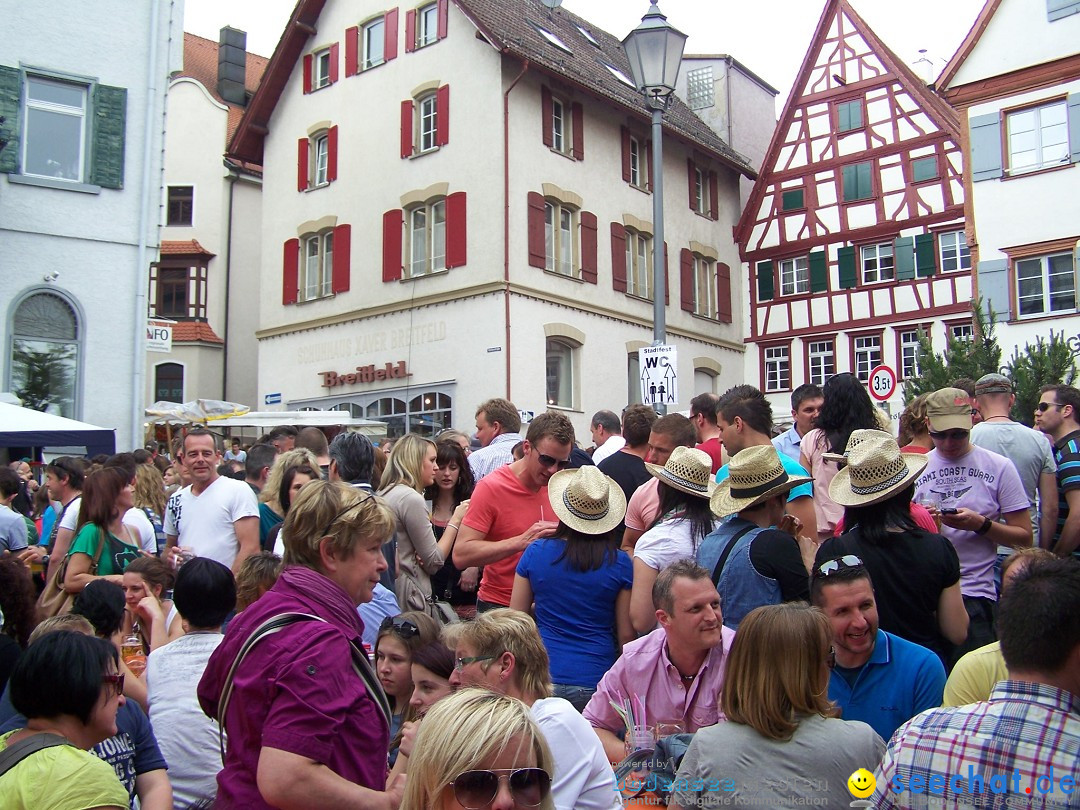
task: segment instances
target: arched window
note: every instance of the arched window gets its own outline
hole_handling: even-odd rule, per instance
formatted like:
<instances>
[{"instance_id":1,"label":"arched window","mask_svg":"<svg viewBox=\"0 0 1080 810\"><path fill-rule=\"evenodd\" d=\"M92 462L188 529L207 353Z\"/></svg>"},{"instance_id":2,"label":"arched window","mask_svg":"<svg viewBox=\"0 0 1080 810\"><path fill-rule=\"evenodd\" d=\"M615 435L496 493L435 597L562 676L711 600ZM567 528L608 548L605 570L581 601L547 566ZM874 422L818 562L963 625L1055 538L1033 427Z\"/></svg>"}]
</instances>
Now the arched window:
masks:
<instances>
[{"instance_id":1,"label":"arched window","mask_svg":"<svg viewBox=\"0 0 1080 810\"><path fill-rule=\"evenodd\" d=\"M155 401L168 401L180 403L184 401L184 368L178 363L160 363L155 368L154 397Z\"/></svg>"},{"instance_id":2,"label":"arched window","mask_svg":"<svg viewBox=\"0 0 1080 810\"><path fill-rule=\"evenodd\" d=\"M9 389L21 399L26 407L70 418L77 418L77 393L79 389L79 362L81 334L78 314L70 302L55 293L42 291L31 294L17 305L12 321L12 334Z\"/></svg>"}]
</instances>

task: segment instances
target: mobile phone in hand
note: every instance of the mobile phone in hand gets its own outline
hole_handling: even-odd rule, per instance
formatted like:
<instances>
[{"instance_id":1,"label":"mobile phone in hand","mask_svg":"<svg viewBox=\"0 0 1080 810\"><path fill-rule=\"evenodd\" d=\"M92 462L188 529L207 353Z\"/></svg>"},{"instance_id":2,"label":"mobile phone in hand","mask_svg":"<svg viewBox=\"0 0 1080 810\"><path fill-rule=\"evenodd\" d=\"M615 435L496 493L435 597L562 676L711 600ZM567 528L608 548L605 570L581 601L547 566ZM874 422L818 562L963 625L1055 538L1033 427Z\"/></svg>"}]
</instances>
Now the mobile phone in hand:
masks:
<instances>
[{"instance_id":1,"label":"mobile phone in hand","mask_svg":"<svg viewBox=\"0 0 1080 810\"><path fill-rule=\"evenodd\" d=\"M940 510L940 514L945 515L954 515L959 513L957 508L946 507L941 509Z\"/></svg>"}]
</instances>

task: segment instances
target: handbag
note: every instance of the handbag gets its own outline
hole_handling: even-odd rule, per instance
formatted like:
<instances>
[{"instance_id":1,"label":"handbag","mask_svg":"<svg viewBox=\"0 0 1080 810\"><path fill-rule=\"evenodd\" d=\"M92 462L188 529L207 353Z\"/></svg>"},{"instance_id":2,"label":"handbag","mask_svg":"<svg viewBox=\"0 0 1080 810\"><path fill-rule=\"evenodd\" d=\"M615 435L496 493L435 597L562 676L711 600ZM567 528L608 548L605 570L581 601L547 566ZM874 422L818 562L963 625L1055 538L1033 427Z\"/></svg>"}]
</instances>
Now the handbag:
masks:
<instances>
[{"instance_id":1,"label":"handbag","mask_svg":"<svg viewBox=\"0 0 1080 810\"><path fill-rule=\"evenodd\" d=\"M429 596L425 598L427 612L440 624L450 624L457 623L461 620L453 607L449 602L437 599L433 596Z\"/></svg>"},{"instance_id":2,"label":"handbag","mask_svg":"<svg viewBox=\"0 0 1080 810\"><path fill-rule=\"evenodd\" d=\"M41 619L49 618L70 612L77 594L70 593L64 589L64 581L69 561L71 557L70 552L58 566L53 576L47 582L37 602L39 613ZM100 558L106 545L106 539L101 529L101 541L91 561L90 574L95 576Z\"/></svg>"}]
</instances>

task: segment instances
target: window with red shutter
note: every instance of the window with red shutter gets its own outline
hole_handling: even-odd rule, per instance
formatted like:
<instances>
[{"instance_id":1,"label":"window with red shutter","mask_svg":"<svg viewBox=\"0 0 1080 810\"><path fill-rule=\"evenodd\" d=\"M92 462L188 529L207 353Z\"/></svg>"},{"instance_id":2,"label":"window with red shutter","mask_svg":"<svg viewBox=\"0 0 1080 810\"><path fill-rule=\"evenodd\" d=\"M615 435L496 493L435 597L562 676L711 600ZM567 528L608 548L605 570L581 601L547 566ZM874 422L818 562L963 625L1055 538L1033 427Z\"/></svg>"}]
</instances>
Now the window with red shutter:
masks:
<instances>
[{"instance_id":1,"label":"window with red shutter","mask_svg":"<svg viewBox=\"0 0 1080 810\"><path fill-rule=\"evenodd\" d=\"M448 12L449 0L437 0L437 11L438 15L437 30L437 38L441 40L446 38L448 33Z\"/></svg>"},{"instance_id":2,"label":"window with red shutter","mask_svg":"<svg viewBox=\"0 0 1080 810\"><path fill-rule=\"evenodd\" d=\"M350 287L351 241L351 225L345 224L334 227L333 236L332 275L332 292L336 294L348 291Z\"/></svg>"},{"instance_id":3,"label":"window with red shutter","mask_svg":"<svg viewBox=\"0 0 1080 810\"><path fill-rule=\"evenodd\" d=\"M718 176L716 172L711 171L708 173L709 195L709 215L711 219L718 220Z\"/></svg>"},{"instance_id":4,"label":"window with red shutter","mask_svg":"<svg viewBox=\"0 0 1080 810\"><path fill-rule=\"evenodd\" d=\"M295 304L298 298L299 276L299 239L294 238L285 241L283 247L283 305Z\"/></svg>"},{"instance_id":5,"label":"window with red shutter","mask_svg":"<svg viewBox=\"0 0 1080 810\"><path fill-rule=\"evenodd\" d=\"M339 44L335 42L329 47L329 84L336 83L339 79Z\"/></svg>"},{"instance_id":6,"label":"window with red shutter","mask_svg":"<svg viewBox=\"0 0 1080 810\"><path fill-rule=\"evenodd\" d=\"M403 212L400 208L384 212L383 219L383 241L382 278L384 282L397 281L401 279L402 275Z\"/></svg>"},{"instance_id":7,"label":"window with red shutter","mask_svg":"<svg viewBox=\"0 0 1080 810\"><path fill-rule=\"evenodd\" d=\"M529 191L527 200L528 204L528 243L529 265L543 269L546 267L545 227L545 200L541 194Z\"/></svg>"},{"instance_id":8,"label":"window with red shutter","mask_svg":"<svg viewBox=\"0 0 1080 810\"><path fill-rule=\"evenodd\" d=\"M622 168L622 178L624 182L631 183L631 136L629 130L625 127L620 127Z\"/></svg>"},{"instance_id":9,"label":"window with red shutter","mask_svg":"<svg viewBox=\"0 0 1080 810\"><path fill-rule=\"evenodd\" d=\"M417 10L411 9L406 11L405 32L405 49L407 53L413 52L417 48L416 35Z\"/></svg>"},{"instance_id":10,"label":"window with red shutter","mask_svg":"<svg viewBox=\"0 0 1080 810\"><path fill-rule=\"evenodd\" d=\"M404 159L410 157L413 153L413 107L414 103L412 99L408 99L401 102L400 111L400 157Z\"/></svg>"},{"instance_id":11,"label":"window with red shutter","mask_svg":"<svg viewBox=\"0 0 1080 810\"><path fill-rule=\"evenodd\" d=\"M694 256L689 249L683 248L680 252L680 298L682 311L695 312Z\"/></svg>"},{"instance_id":12,"label":"window with red shutter","mask_svg":"<svg viewBox=\"0 0 1080 810\"><path fill-rule=\"evenodd\" d=\"M449 110L450 94L448 85L439 86L436 96L436 105L437 109L436 116L436 146L443 146L449 144L449 125L450 117Z\"/></svg>"},{"instance_id":13,"label":"window with red shutter","mask_svg":"<svg viewBox=\"0 0 1080 810\"><path fill-rule=\"evenodd\" d=\"M583 108L580 103L575 102L571 105L572 115L572 154L575 160L584 160L584 139Z\"/></svg>"},{"instance_id":14,"label":"window with red shutter","mask_svg":"<svg viewBox=\"0 0 1080 810\"><path fill-rule=\"evenodd\" d=\"M597 217L590 212L584 211L580 213L581 245L581 266L582 278L586 283L596 284L598 280Z\"/></svg>"},{"instance_id":15,"label":"window with red shutter","mask_svg":"<svg viewBox=\"0 0 1080 810\"><path fill-rule=\"evenodd\" d=\"M332 182L337 179L338 159L338 127L335 125L330 128L327 133L327 182Z\"/></svg>"},{"instance_id":16,"label":"window with red shutter","mask_svg":"<svg viewBox=\"0 0 1080 810\"><path fill-rule=\"evenodd\" d=\"M302 192L307 190L309 183L309 175L308 160L310 148L310 141L307 137L298 139L297 150L297 190Z\"/></svg>"},{"instance_id":17,"label":"window with red shutter","mask_svg":"<svg viewBox=\"0 0 1080 810\"><path fill-rule=\"evenodd\" d=\"M690 158L687 159L688 183L688 198L690 210L698 211L699 200L697 182L697 170L694 161Z\"/></svg>"},{"instance_id":18,"label":"window with red shutter","mask_svg":"<svg viewBox=\"0 0 1080 810\"><path fill-rule=\"evenodd\" d=\"M611 248L613 289L617 292L627 292L626 243L626 232L622 223L612 222L610 230L611 234Z\"/></svg>"},{"instance_id":19,"label":"window with red shutter","mask_svg":"<svg viewBox=\"0 0 1080 810\"><path fill-rule=\"evenodd\" d=\"M345 33L346 54L345 55L345 67L346 77L355 76L359 71L359 26L354 26L347 29Z\"/></svg>"},{"instance_id":20,"label":"window with red shutter","mask_svg":"<svg viewBox=\"0 0 1080 810\"><path fill-rule=\"evenodd\" d=\"M465 265L467 259L466 192L456 192L448 196L446 200L446 268L453 268Z\"/></svg>"},{"instance_id":21,"label":"window with red shutter","mask_svg":"<svg viewBox=\"0 0 1080 810\"><path fill-rule=\"evenodd\" d=\"M542 85L541 90L542 122L542 140L545 146L553 147L553 101L550 89Z\"/></svg>"},{"instance_id":22,"label":"window with red shutter","mask_svg":"<svg viewBox=\"0 0 1080 810\"><path fill-rule=\"evenodd\" d=\"M313 57L310 53L303 56L302 72L303 70L303 93L306 94L312 92Z\"/></svg>"},{"instance_id":23,"label":"window with red shutter","mask_svg":"<svg viewBox=\"0 0 1080 810\"><path fill-rule=\"evenodd\" d=\"M398 8L393 8L386 13L385 20L385 34L386 36L384 48L385 61L390 61L396 58L397 54L398 26Z\"/></svg>"},{"instance_id":24,"label":"window with red shutter","mask_svg":"<svg viewBox=\"0 0 1080 810\"><path fill-rule=\"evenodd\" d=\"M717 316L719 321L725 323L732 323L731 276L730 268L726 263L718 262L716 266L717 296Z\"/></svg>"}]
</instances>

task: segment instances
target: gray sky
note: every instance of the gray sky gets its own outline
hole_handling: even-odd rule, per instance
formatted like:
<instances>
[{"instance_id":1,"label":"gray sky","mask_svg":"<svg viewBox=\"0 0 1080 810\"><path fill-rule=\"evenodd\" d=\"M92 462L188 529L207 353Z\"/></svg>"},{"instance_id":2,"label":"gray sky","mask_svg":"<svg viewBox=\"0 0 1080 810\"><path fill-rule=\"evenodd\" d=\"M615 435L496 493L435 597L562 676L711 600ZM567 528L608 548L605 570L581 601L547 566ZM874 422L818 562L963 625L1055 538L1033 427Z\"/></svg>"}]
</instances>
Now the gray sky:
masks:
<instances>
[{"instance_id":1,"label":"gray sky","mask_svg":"<svg viewBox=\"0 0 1080 810\"><path fill-rule=\"evenodd\" d=\"M780 91L778 109L786 99L824 5L825 0L660 0L661 9L673 25L689 35L686 53L722 53L731 55ZM975 20L984 0L851 0L856 10L900 58L910 65L920 58L920 48L933 61L936 75L952 55ZM248 32L248 50L270 57L294 5L294 0L185 0L185 30L215 40L221 27L227 24ZM634 28L648 9L648 0L565 0L564 7L621 39Z\"/></svg>"}]
</instances>

